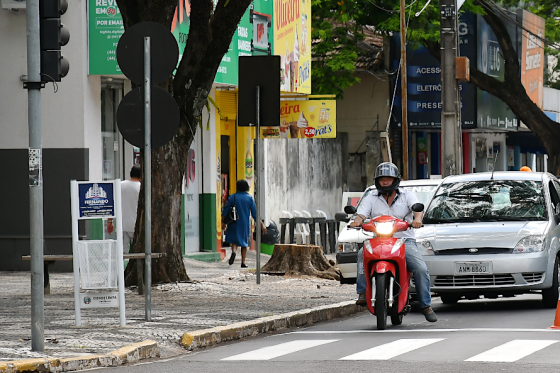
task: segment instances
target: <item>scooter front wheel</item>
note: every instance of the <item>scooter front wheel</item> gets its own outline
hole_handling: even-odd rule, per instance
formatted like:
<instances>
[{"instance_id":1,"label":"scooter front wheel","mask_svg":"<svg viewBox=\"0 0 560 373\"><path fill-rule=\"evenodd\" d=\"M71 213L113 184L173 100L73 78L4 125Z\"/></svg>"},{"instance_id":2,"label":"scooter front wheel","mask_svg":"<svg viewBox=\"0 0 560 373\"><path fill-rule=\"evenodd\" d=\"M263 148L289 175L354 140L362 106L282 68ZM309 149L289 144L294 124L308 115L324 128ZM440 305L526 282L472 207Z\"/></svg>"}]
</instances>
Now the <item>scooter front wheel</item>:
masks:
<instances>
[{"instance_id":1,"label":"scooter front wheel","mask_svg":"<svg viewBox=\"0 0 560 373\"><path fill-rule=\"evenodd\" d=\"M387 325L388 303L388 288L387 273L376 273L375 276L376 291L375 308L375 313L377 320L377 330L385 330Z\"/></svg>"}]
</instances>

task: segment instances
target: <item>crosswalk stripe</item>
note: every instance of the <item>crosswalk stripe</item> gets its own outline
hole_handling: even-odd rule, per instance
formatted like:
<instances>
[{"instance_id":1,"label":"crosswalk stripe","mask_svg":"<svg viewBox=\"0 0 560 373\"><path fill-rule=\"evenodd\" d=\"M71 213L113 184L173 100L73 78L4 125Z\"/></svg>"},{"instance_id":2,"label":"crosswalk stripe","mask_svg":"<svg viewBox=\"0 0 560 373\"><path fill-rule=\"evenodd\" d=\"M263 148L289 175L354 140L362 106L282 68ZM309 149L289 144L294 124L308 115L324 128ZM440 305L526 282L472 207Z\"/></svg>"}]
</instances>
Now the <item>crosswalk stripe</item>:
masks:
<instances>
[{"instance_id":1,"label":"crosswalk stripe","mask_svg":"<svg viewBox=\"0 0 560 373\"><path fill-rule=\"evenodd\" d=\"M339 360L387 360L400 355L431 344L444 340L446 338L437 338L433 339L402 339L366 350L342 358Z\"/></svg>"},{"instance_id":2,"label":"crosswalk stripe","mask_svg":"<svg viewBox=\"0 0 560 373\"><path fill-rule=\"evenodd\" d=\"M338 341L336 338L332 340L300 340L283 343L276 345L262 348L222 359L220 360L267 360L295 352L314 347Z\"/></svg>"},{"instance_id":3,"label":"crosswalk stripe","mask_svg":"<svg viewBox=\"0 0 560 373\"><path fill-rule=\"evenodd\" d=\"M557 342L556 340L513 340L502 345L491 349L468 359L464 361L489 362L514 362L535 352L545 348Z\"/></svg>"}]
</instances>

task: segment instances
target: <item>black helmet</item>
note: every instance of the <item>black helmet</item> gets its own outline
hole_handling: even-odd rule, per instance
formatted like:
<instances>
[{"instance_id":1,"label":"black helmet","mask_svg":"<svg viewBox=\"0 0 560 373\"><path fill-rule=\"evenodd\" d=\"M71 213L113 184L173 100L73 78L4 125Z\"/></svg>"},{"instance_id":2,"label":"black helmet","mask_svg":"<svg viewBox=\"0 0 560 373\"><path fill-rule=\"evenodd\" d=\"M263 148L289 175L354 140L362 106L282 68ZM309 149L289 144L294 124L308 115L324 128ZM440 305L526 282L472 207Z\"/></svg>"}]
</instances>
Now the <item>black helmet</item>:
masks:
<instances>
[{"instance_id":1,"label":"black helmet","mask_svg":"<svg viewBox=\"0 0 560 373\"><path fill-rule=\"evenodd\" d=\"M383 195L389 195L399 187L401 179L401 176L398 169L396 165L390 162L383 162L376 167L375 178L375 185L378 191ZM387 187L382 187L379 183L379 177L390 177L394 179L393 183Z\"/></svg>"}]
</instances>

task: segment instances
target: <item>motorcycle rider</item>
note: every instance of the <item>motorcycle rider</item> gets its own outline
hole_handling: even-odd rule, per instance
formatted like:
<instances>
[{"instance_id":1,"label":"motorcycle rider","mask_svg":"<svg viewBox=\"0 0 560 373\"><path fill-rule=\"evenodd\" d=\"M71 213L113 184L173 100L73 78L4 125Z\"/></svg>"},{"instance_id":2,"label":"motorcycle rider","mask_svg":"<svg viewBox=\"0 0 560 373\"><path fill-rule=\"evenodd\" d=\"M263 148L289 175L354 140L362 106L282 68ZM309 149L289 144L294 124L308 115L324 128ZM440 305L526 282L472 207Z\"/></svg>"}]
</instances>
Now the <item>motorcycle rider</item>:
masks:
<instances>
[{"instance_id":1,"label":"motorcycle rider","mask_svg":"<svg viewBox=\"0 0 560 373\"><path fill-rule=\"evenodd\" d=\"M429 274L426 264L418 250L416 243L414 230L411 228L420 228L422 224L422 212L414 212L410 209L415 203L419 203L418 199L414 193L399 187L401 178L398 168L392 162L383 162L377 168L375 174L375 184L377 191L366 196L359 206L356 218L350 223L349 227L359 227L364 220L383 215L389 215L410 223L412 227L405 231L395 233L393 237L405 239L405 252L407 269L413 274L420 308L427 321L436 323L437 317L431 306L431 299ZM366 282L363 263L363 247L358 251L357 264L357 290L358 296L357 305L366 305Z\"/></svg>"}]
</instances>

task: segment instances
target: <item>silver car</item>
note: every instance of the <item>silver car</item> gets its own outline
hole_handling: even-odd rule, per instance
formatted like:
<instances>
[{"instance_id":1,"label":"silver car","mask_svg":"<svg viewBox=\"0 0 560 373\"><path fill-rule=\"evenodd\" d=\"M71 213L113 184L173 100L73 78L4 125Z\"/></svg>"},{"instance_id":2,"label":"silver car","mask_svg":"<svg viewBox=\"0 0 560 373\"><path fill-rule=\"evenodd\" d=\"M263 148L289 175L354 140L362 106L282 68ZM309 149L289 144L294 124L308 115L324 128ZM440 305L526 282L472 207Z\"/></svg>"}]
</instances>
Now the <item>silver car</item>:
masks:
<instances>
[{"instance_id":1,"label":"silver car","mask_svg":"<svg viewBox=\"0 0 560 373\"><path fill-rule=\"evenodd\" d=\"M438 188L425 212L423 220L424 227L417 231L417 242L429 269L432 290L445 303L454 303L461 299L509 297L525 293L540 292L546 307L556 307L559 299L559 288L560 186L559 180L550 173L524 172L489 172L446 177Z\"/></svg>"}]
</instances>

